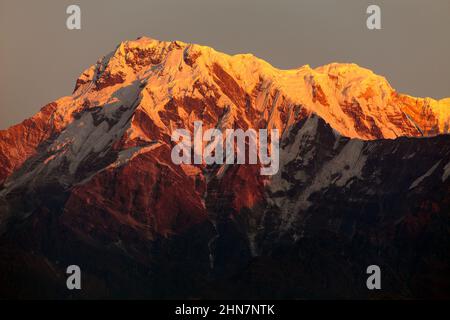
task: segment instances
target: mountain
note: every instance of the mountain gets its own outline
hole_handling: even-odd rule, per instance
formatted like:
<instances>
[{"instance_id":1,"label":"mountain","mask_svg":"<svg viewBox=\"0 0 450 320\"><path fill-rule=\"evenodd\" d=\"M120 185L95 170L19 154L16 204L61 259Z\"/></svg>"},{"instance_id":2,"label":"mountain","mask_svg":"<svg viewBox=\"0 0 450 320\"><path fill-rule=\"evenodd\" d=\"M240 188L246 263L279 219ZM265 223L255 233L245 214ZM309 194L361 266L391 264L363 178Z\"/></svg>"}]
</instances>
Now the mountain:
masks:
<instances>
[{"instance_id":1,"label":"mountain","mask_svg":"<svg viewBox=\"0 0 450 320\"><path fill-rule=\"evenodd\" d=\"M185 297L298 298L342 297L450 297L449 260L449 240L450 99L415 98L397 93L384 78L354 64L332 64L314 69L307 66L291 70L279 70L250 54L230 56L200 45L140 38L134 41L126 41L81 74L77 80L73 94L48 104L35 116L0 133L0 268L3 286L0 296L70 297L75 293L65 290L65 267L69 264L79 264L87 280L80 297L143 297L162 298ZM259 165L175 165L171 160L171 133L178 128L192 129L195 120L202 120L204 128L278 128L281 133L280 170L275 176L259 176ZM382 293L369 292L365 286L367 265L380 264L386 286Z\"/></svg>"}]
</instances>

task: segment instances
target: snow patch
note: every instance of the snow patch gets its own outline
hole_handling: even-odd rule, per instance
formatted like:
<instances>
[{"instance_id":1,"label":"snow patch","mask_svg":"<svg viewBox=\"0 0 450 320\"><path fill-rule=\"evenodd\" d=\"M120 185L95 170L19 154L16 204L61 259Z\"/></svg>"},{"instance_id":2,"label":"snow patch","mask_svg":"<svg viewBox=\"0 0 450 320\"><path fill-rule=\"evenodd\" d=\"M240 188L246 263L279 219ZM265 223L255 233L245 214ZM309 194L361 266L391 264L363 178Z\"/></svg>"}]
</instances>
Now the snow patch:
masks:
<instances>
[{"instance_id":1,"label":"snow patch","mask_svg":"<svg viewBox=\"0 0 450 320\"><path fill-rule=\"evenodd\" d=\"M423 175L418 178L410 185L409 190L410 190L418 186L422 181L433 173L439 164L440 164L441 160L440 160L431 168Z\"/></svg>"},{"instance_id":2,"label":"snow patch","mask_svg":"<svg viewBox=\"0 0 450 320\"><path fill-rule=\"evenodd\" d=\"M442 178L443 183L450 175L450 162L448 162L444 168L444 173L442 177Z\"/></svg>"},{"instance_id":3,"label":"snow patch","mask_svg":"<svg viewBox=\"0 0 450 320\"><path fill-rule=\"evenodd\" d=\"M349 181L355 178L361 178L362 170L365 164L367 156L363 154L364 141L357 139L353 139L348 142L337 156L329 162L325 164L319 173L315 178L307 193L309 193L308 196L312 193L327 187L333 184L340 187L346 186Z\"/></svg>"}]
</instances>

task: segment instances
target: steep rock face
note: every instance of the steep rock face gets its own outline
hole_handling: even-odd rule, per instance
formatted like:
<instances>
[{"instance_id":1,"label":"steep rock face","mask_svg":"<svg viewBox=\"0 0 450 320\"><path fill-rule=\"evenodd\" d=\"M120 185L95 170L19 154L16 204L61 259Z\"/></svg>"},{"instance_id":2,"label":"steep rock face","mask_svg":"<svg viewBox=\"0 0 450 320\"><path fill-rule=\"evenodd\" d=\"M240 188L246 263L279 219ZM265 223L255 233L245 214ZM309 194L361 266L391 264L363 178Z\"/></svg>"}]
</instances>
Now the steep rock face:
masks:
<instances>
[{"instance_id":1,"label":"steep rock face","mask_svg":"<svg viewBox=\"0 0 450 320\"><path fill-rule=\"evenodd\" d=\"M432 99L426 98L425 99L412 97L404 95L396 95L395 100L400 100L404 112L414 123L417 128L422 132L424 136L431 135L435 135L441 133L448 133L450 125L449 119L450 109L449 107L450 99L444 99L437 101Z\"/></svg>"},{"instance_id":2,"label":"steep rock face","mask_svg":"<svg viewBox=\"0 0 450 320\"><path fill-rule=\"evenodd\" d=\"M72 96L64 97L45 107L33 118L0 133L0 203L1 257L18 257L0 264L1 271L15 269L15 276L44 277L49 282L48 296L68 294L57 284L64 276L63 263L82 263L90 281L85 296L186 297L224 296L257 297L336 297L367 296L361 274L366 263L379 263L390 270L388 294L414 298L431 290L419 273L444 284L430 295L443 296L448 294L445 269L448 265L448 211L449 136L416 139L396 137L426 137L448 132L450 101L414 98L395 93L385 79L353 64L332 64L314 69L307 66L292 70L279 70L251 55L228 56L203 46L143 38L123 43L79 76ZM259 165L174 165L170 158L171 134L176 127L192 131L195 120L202 120L204 128L279 129L281 138L280 169L276 176L266 177L259 174ZM21 296L12 283L1 294ZM398 277L403 273L412 281L404 287ZM33 288L27 288L31 296L37 295ZM30 268L18 267L25 260ZM382 257L379 250L386 250L390 253ZM413 269L418 259L422 267ZM410 253L402 257L403 247ZM367 250L366 256L360 255L360 250ZM285 278L285 271L293 276Z\"/></svg>"},{"instance_id":3,"label":"steep rock face","mask_svg":"<svg viewBox=\"0 0 450 320\"><path fill-rule=\"evenodd\" d=\"M366 298L371 297L428 297L449 296L450 283L448 275L450 264L448 226L450 222L450 147L448 135L425 139L405 138L390 140L363 141L340 136L319 117L311 116L291 127L282 144L280 155L280 172L266 181L255 184L255 175L250 168L243 166L229 168L225 177L217 176L210 179L208 211L216 223L218 234L215 240L217 269L235 274L231 283L221 283L223 291L229 290L240 297L255 295L261 298L277 297ZM384 271L385 292L372 295L365 286L365 269L372 264L379 265ZM263 195L254 200L260 192L256 191L253 197L246 199L244 190L260 190L264 183ZM231 244L241 252L238 256L228 254L226 248Z\"/></svg>"},{"instance_id":4,"label":"steep rock face","mask_svg":"<svg viewBox=\"0 0 450 320\"><path fill-rule=\"evenodd\" d=\"M110 240L123 238L121 230L110 229L109 226L123 225L132 229L123 231L124 237L132 234L145 236L146 240L151 240L158 234L168 238L171 234L181 233L193 225L206 220L207 214L202 200L205 182L191 177L184 172L182 167L172 164L170 157L170 152L166 146L156 146L154 152L147 152L135 157L125 166L111 167L98 174L87 182L73 188L65 205L64 213L61 218L73 228L94 238L98 237ZM84 223L89 220L89 224Z\"/></svg>"},{"instance_id":5,"label":"steep rock face","mask_svg":"<svg viewBox=\"0 0 450 320\"><path fill-rule=\"evenodd\" d=\"M55 130L52 121L51 116L57 107L55 103L52 103L42 108L41 112L35 116L25 121L6 130L0 131L0 159L1 163L0 174L0 183L2 183L8 176L22 165L25 160L36 153L36 150L41 143L50 137Z\"/></svg>"}]
</instances>

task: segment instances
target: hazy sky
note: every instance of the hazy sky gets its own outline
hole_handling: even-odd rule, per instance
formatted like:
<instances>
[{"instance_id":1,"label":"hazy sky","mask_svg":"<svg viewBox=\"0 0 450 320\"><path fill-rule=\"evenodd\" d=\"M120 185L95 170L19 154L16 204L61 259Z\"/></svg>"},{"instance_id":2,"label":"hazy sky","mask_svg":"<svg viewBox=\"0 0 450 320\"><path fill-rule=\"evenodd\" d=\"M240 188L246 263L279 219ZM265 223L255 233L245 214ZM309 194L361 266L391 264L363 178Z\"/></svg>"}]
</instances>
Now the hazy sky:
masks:
<instances>
[{"instance_id":1,"label":"hazy sky","mask_svg":"<svg viewBox=\"0 0 450 320\"><path fill-rule=\"evenodd\" d=\"M314 67L332 62L353 62L371 69L387 78L397 91L417 96L450 97L450 0L371 0L220 0L80 0L76 1L46 0L33 1L15 0L0 0L0 129L4 129L34 114L45 104L72 92L76 79L83 70L96 62L98 58L113 50L120 41L144 35L161 40L179 40L207 45L227 53L252 53L279 68L293 68L306 64ZM80 5L82 12L82 30L72 32L66 28L66 7L71 4ZM366 28L366 9L369 4L378 4L382 11L382 30L371 31Z\"/></svg>"}]
</instances>

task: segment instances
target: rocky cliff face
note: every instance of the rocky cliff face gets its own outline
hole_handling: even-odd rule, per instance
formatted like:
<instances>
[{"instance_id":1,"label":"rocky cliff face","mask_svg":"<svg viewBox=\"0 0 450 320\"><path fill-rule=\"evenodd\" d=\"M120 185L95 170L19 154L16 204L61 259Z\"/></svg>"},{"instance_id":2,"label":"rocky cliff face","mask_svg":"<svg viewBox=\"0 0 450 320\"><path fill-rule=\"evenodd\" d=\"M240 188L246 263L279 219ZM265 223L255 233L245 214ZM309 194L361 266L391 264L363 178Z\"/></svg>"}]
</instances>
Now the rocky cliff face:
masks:
<instances>
[{"instance_id":1,"label":"rocky cliff face","mask_svg":"<svg viewBox=\"0 0 450 320\"><path fill-rule=\"evenodd\" d=\"M351 298L428 298L448 295L449 285L449 198L450 151L448 136L423 139L405 137L393 140L364 141L340 136L320 118L312 116L297 123L286 136L281 152L281 172L270 179L262 197L255 202L260 192L246 194L242 184L257 190L253 170L243 167L235 168L228 176L228 182L223 178L211 179L209 215L215 219L219 235L216 239L217 269L237 274L233 285L223 284L229 289L243 297L251 292L260 298L276 297ZM368 291L365 285L365 268L371 264L379 265L383 271L384 290L376 295ZM230 256L225 247L247 248L244 257ZM229 234L235 234L231 241Z\"/></svg>"},{"instance_id":2,"label":"rocky cliff face","mask_svg":"<svg viewBox=\"0 0 450 320\"><path fill-rule=\"evenodd\" d=\"M66 296L64 265L79 264L87 275L87 286L82 295L89 297L273 297L304 298L327 297L369 297L365 286L365 267L378 263L386 273L385 297L449 296L449 204L450 146L448 137L450 101L414 98L396 93L384 78L354 64L332 64L315 69L306 66L292 70L279 70L251 55L229 56L207 47L179 42L163 42L147 38L120 43L117 49L83 72L77 81L73 94L47 105L36 115L20 124L0 132L0 208L2 291L3 296ZM178 128L193 130L193 121L202 121L204 128L278 128L281 133L280 169L277 175L269 177L259 176L259 165L174 165L170 157L172 131ZM16 286L24 277L39 285Z\"/></svg>"}]
</instances>

